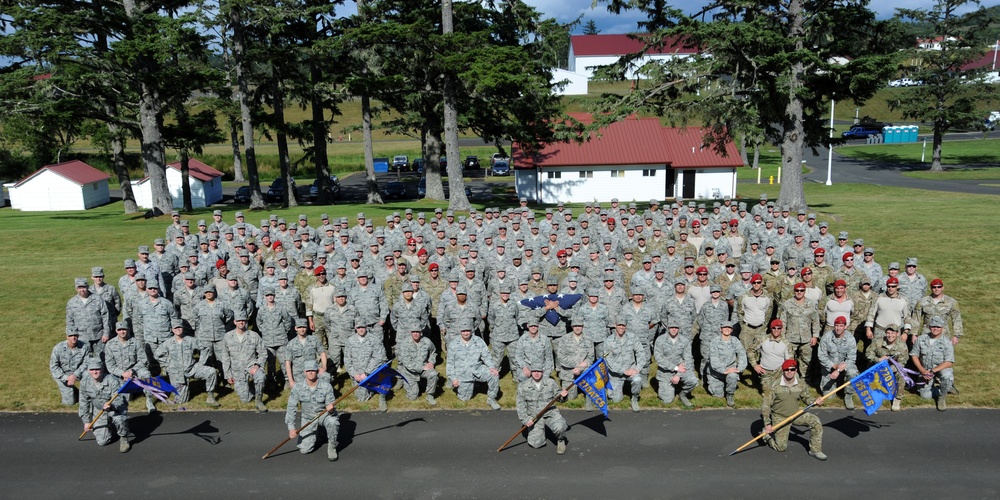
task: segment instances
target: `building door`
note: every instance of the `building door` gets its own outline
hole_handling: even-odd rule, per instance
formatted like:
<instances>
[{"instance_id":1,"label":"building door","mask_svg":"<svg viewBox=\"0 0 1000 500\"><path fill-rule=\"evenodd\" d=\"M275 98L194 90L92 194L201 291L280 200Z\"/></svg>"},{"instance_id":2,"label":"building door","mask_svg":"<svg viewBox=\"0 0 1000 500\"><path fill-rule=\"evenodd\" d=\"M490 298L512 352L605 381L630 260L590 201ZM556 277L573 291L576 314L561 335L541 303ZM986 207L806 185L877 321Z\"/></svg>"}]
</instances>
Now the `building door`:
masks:
<instances>
[{"instance_id":1,"label":"building door","mask_svg":"<svg viewBox=\"0 0 1000 500\"><path fill-rule=\"evenodd\" d=\"M675 196L676 170L668 166L667 165L666 169L665 182L665 191L664 198L672 198Z\"/></svg>"},{"instance_id":2,"label":"building door","mask_svg":"<svg viewBox=\"0 0 1000 500\"><path fill-rule=\"evenodd\" d=\"M682 177L682 197L686 200L691 200L695 198L695 178L696 170L683 170Z\"/></svg>"}]
</instances>

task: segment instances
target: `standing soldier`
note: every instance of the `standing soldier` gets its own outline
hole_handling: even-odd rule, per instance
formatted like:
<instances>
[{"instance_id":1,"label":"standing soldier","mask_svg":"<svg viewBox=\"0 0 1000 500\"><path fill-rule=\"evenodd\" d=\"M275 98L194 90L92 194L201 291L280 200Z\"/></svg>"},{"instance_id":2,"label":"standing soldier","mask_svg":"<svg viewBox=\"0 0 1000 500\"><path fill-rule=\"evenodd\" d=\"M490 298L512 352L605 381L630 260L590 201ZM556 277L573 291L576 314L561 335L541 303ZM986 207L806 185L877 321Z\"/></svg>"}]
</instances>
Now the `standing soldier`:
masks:
<instances>
[{"instance_id":1,"label":"standing soldier","mask_svg":"<svg viewBox=\"0 0 1000 500\"><path fill-rule=\"evenodd\" d=\"M919 392L921 397L925 399L935 399L938 411L946 411L946 397L954 381L953 367L954 363L954 345L943 334L945 323L943 318L935 316L929 320L929 333L918 337L910 352L913 363L926 382ZM938 387L934 389L933 384L936 379Z\"/></svg>"},{"instance_id":2,"label":"standing soldier","mask_svg":"<svg viewBox=\"0 0 1000 500\"><path fill-rule=\"evenodd\" d=\"M360 318L355 321L355 334L347 339L344 351L344 364L345 370L355 383L359 383L381 365L386 362L386 353L381 339L368 335L368 323ZM363 387L358 387L355 391L355 395L358 401L364 402L369 400L371 396L371 391ZM387 411L385 395L380 393L378 399L378 407L381 412Z\"/></svg>"},{"instance_id":3,"label":"standing soldier","mask_svg":"<svg viewBox=\"0 0 1000 500\"><path fill-rule=\"evenodd\" d=\"M322 343L327 341L326 332L326 322L324 321L326 310L330 307L334 300L334 294L335 290L334 286L328 283L327 278L326 271L323 266L318 266L313 272L315 277L315 281L302 296L305 298L305 313L308 320L308 326Z\"/></svg>"},{"instance_id":4,"label":"standing soldier","mask_svg":"<svg viewBox=\"0 0 1000 500\"><path fill-rule=\"evenodd\" d=\"M834 320L834 329L824 334L819 344L818 357L821 368L821 380L820 389L824 394L834 388L842 380L850 380L858 374L857 363L857 342L852 335L846 335L847 327L847 317L840 316ZM853 395L854 391L853 385L848 385L845 389L844 401L846 409L853 411L854 407Z\"/></svg>"},{"instance_id":5,"label":"standing soldier","mask_svg":"<svg viewBox=\"0 0 1000 500\"><path fill-rule=\"evenodd\" d=\"M197 340L201 344L199 350L201 357L200 364L205 365L210 357L214 357L218 363L222 361L218 352L221 348L228 324L233 321L233 312L220 301L216 299L216 288L209 284L204 291L204 299L194 306L193 313L189 320L190 325Z\"/></svg>"},{"instance_id":6,"label":"standing soldier","mask_svg":"<svg viewBox=\"0 0 1000 500\"><path fill-rule=\"evenodd\" d=\"M114 432L119 436L120 445L118 450L123 454L129 451L131 446L127 438L129 432L127 411L128 403L126 397L115 397L122 385L122 381L105 373L103 363L98 356L90 356L87 361L89 376L82 379L80 390L80 401L78 414L84 424L84 431L93 431L98 446L104 446L110 443ZM101 410L105 411L96 422L91 423Z\"/></svg>"},{"instance_id":7,"label":"standing soldier","mask_svg":"<svg viewBox=\"0 0 1000 500\"><path fill-rule=\"evenodd\" d=\"M347 300L347 289L342 286L337 286L334 292L334 303L328 307L324 316L326 327L328 351L327 360L330 364L326 371L335 377L339 366L343 366L344 354L344 348L347 340L354 334L354 326L357 316L355 308Z\"/></svg>"},{"instance_id":8,"label":"standing soldier","mask_svg":"<svg viewBox=\"0 0 1000 500\"><path fill-rule=\"evenodd\" d=\"M265 371L267 352L258 333L247 329L248 319L242 312L238 312L233 315L236 327L225 334L219 354L223 365L223 371L229 384L233 386L241 401L245 403L253 399L258 413L264 413L268 411L262 400L265 377ZM248 382L253 381L253 396Z\"/></svg>"},{"instance_id":9,"label":"standing soldier","mask_svg":"<svg viewBox=\"0 0 1000 500\"><path fill-rule=\"evenodd\" d=\"M770 322L770 333L767 339L762 342L752 351L747 351L748 363L760 379L760 389L762 393L773 382L781 375L781 365L785 360L793 358L794 354L785 340L783 334L783 324L781 320L775 319Z\"/></svg>"},{"instance_id":10,"label":"standing soldier","mask_svg":"<svg viewBox=\"0 0 1000 500\"><path fill-rule=\"evenodd\" d=\"M273 383L276 387L281 387L278 377L279 373L284 372L284 354L283 349L289 340L289 333L298 319L293 319L287 308L280 306L275 300L275 290L272 285L265 285L263 292L263 301L257 312L256 325L260 333L268 355L266 370L268 384ZM285 382L288 382L288 377L285 373ZM304 317L301 321L308 325Z\"/></svg>"},{"instance_id":11,"label":"standing soldier","mask_svg":"<svg viewBox=\"0 0 1000 500\"><path fill-rule=\"evenodd\" d=\"M681 404L687 408L692 407L689 397L691 391L697 386L698 380L695 370L690 338L680 334L680 326L678 322L668 320L667 334L659 337L655 342L653 349L653 356L658 366L656 376L658 383L658 395L664 403L669 404L673 401L678 385L680 389L679 396Z\"/></svg>"},{"instance_id":12,"label":"standing soldier","mask_svg":"<svg viewBox=\"0 0 1000 500\"><path fill-rule=\"evenodd\" d=\"M91 352L97 354L102 353L104 345L110 338L110 315L105 301L100 297L91 293L85 278L76 278L74 281L76 289L76 295L68 300L66 307L66 330L67 335L71 332L79 332L82 341L88 344Z\"/></svg>"},{"instance_id":13,"label":"standing soldier","mask_svg":"<svg viewBox=\"0 0 1000 500\"><path fill-rule=\"evenodd\" d=\"M733 324L729 322L725 322L720 325L720 336L711 342L710 354L706 372L709 393L716 397L725 397L726 403L730 408L735 406L734 396L741 372L747 368L747 355L745 349L740 341L732 338Z\"/></svg>"},{"instance_id":14,"label":"standing soldier","mask_svg":"<svg viewBox=\"0 0 1000 500\"><path fill-rule=\"evenodd\" d=\"M906 363L909 357L909 353L905 343L899 340L899 325L887 325L885 337L878 341L871 343L866 351L866 357L869 363L873 365L885 359L892 358L902 366ZM891 411L900 411L900 405L902 397L902 392L897 390L895 397L892 402L891 407ZM897 380L901 379L902 375L893 365L893 370Z\"/></svg>"},{"instance_id":15,"label":"standing soldier","mask_svg":"<svg viewBox=\"0 0 1000 500\"><path fill-rule=\"evenodd\" d=\"M105 344L104 356L109 374L126 381L133 378L146 379L151 377L146 353L143 345L134 338L129 336L128 329L128 323L120 320L116 325L116 338ZM148 391L145 395L147 411L151 413L156 411L153 397Z\"/></svg>"},{"instance_id":16,"label":"standing soldier","mask_svg":"<svg viewBox=\"0 0 1000 500\"><path fill-rule=\"evenodd\" d=\"M518 340L515 345L515 350L517 359L516 363L520 371L514 374L514 378L518 382L524 381L530 377L530 366L542 366L547 368L547 372L551 372L555 368L553 353L552 341L547 337L540 334L538 321L530 317L526 323L526 332Z\"/></svg>"},{"instance_id":17,"label":"standing soldier","mask_svg":"<svg viewBox=\"0 0 1000 500\"><path fill-rule=\"evenodd\" d=\"M423 328L417 323L411 323L409 327L400 324L399 330L408 331L408 337L402 340L397 344L398 368L404 378L404 382L407 398L414 401L419 395L419 386L421 378L426 381L426 400L430 406L436 405L435 396L439 375L435 367L437 356L437 350L431 341L422 335Z\"/></svg>"},{"instance_id":18,"label":"standing soldier","mask_svg":"<svg viewBox=\"0 0 1000 500\"><path fill-rule=\"evenodd\" d=\"M764 341L768 322L773 315L775 301L772 295L767 292L763 285L763 276L756 274L751 277L751 290L737 299L735 312L740 322L740 330L739 337L748 353L756 351L760 343ZM702 340L703 355L707 353L704 349L706 343Z\"/></svg>"},{"instance_id":19,"label":"standing soldier","mask_svg":"<svg viewBox=\"0 0 1000 500\"><path fill-rule=\"evenodd\" d=\"M509 362L510 371L514 373L517 369L515 360L516 356L515 345L519 337L518 316L519 304L510 298L512 290L510 282L499 285L499 299L488 303L488 319L490 330L489 334L490 342L490 350L494 360L494 366L501 368L505 352Z\"/></svg>"},{"instance_id":20,"label":"standing soldier","mask_svg":"<svg viewBox=\"0 0 1000 500\"><path fill-rule=\"evenodd\" d=\"M146 345L147 360L151 361L155 359L154 354L160 343L169 338L171 334L171 321L180 318L174 305L162 295L159 282L153 280L151 276L147 276L147 297L139 301L138 308L142 330L142 336L138 339Z\"/></svg>"},{"instance_id":21,"label":"standing soldier","mask_svg":"<svg viewBox=\"0 0 1000 500\"><path fill-rule=\"evenodd\" d=\"M545 429L548 428L555 436L557 444L557 454L561 455L565 454L567 424L557 408L551 407L541 416L539 422L534 420L537 414L558 396L565 401L569 393L565 388L561 390L557 382L549 376L545 376L545 368L541 366L531 366L530 371L530 378L520 383L517 389L517 401L516 406L519 419L530 429L527 436L529 446L533 448L539 448L545 445Z\"/></svg>"},{"instance_id":22,"label":"standing soldier","mask_svg":"<svg viewBox=\"0 0 1000 500\"><path fill-rule=\"evenodd\" d=\"M556 366L559 380L561 385L569 387L567 394L568 399L575 399L577 395L577 387L573 382L580 374L593 364L595 357L595 351L593 342L586 338L583 332L584 328L584 321L581 315L574 315L571 321L571 333L555 341L559 345L555 347L556 357ZM584 396L588 410L591 405L590 399Z\"/></svg>"},{"instance_id":23,"label":"standing soldier","mask_svg":"<svg viewBox=\"0 0 1000 500\"><path fill-rule=\"evenodd\" d=\"M86 358L90 352L89 345L79 342L80 333L75 330L66 333L66 340L57 344L53 349L50 358L50 372L58 387L61 395L61 404L66 405L72 405L77 403L78 397L76 382L81 380L86 370Z\"/></svg>"},{"instance_id":24,"label":"standing soldier","mask_svg":"<svg viewBox=\"0 0 1000 500\"><path fill-rule=\"evenodd\" d=\"M874 305L870 308L866 322L866 336L869 341L883 337L885 330L884 326L890 324L898 324L903 325L902 340L907 341L907 333L910 329L907 323L911 316L911 309L907 300L899 292L899 279L890 277L886 282L886 291L876 299Z\"/></svg>"},{"instance_id":25,"label":"standing soldier","mask_svg":"<svg viewBox=\"0 0 1000 500\"><path fill-rule=\"evenodd\" d=\"M919 334L928 334L930 329L929 324L929 319L935 316L945 319L945 336L950 338L951 342L956 346L964 332L960 309L957 300L945 294L943 280L936 278L930 282L931 293L920 300L914 310L913 315L914 319L913 326Z\"/></svg>"},{"instance_id":26,"label":"standing soldier","mask_svg":"<svg viewBox=\"0 0 1000 500\"><path fill-rule=\"evenodd\" d=\"M117 320L120 311L122 307L120 292L112 285L105 283L105 275L103 267L93 267L91 275L93 283L90 287L90 292L102 298L107 307L110 320Z\"/></svg>"},{"instance_id":27,"label":"standing soldier","mask_svg":"<svg viewBox=\"0 0 1000 500\"><path fill-rule=\"evenodd\" d=\"M338 460L337 445L339 426L339 420L333 403L336 399L332 386L326 383L319 383L318 372L319 368L315 361L306 361L303 366L304 372L304 383L297 384L290 392L286 409L285 422L288 428L290 439L298 437L297 447L303 455L315 451L318 431L321 426L327 434L328 445L327 452L329 462ZM307 422L317 417L321 412L325 414L299 434L297 430L301 422ZM299 415L297 410L301 404L301 411Z\"/></svg>"},{"instance_id":28,"label":"standing soldier","mask_svg":"<svg viewBox=\"0 0 1000 500\"><path fill-rule=\"evenodd\" d=\"M615 323L615 331L607 337L602 346L603 355L608 367L612 402L619 402L623 399L625 379L628 378L631 397L631 409L635 412L640 411L639 398L643 383L642 371L648 368L650 360L649 350L643 348L640 342L629 332L623 316L619 315Z\"/></svg>"},{"instance_id":29,"label":"standing soldier","mask_svg":"<svg viewBox=\"0 0 1000 500\"><path fill-rule=\"evenodd\" d=\"M206 389L206 405L215 408L220 406L214 395L218 374L216 369L205 364L208 356L203 347L195 338L185 335L183 324L180 320L174 320L171 324L173 336L161 344L155 354L156 358L166 374L169 382L177 391L175 398L176 403L181 404L189 401L190 395L189 379L200 379L205 381ZM199 352L200 361L196 363L194 356L195 351Z\"/></svg>"},{"instance_id":30,"label":"standing soldier","mask_svg":"<svg viewBox=\"0 0 1000 500\"><path fill-rule=\"evenodd\" d=\"M327 360L326 353L320 341L313 335L309 334L307 321L303 318L294 319L296 336L289 340L284 348L284 370L290 386L294 388L296 384L304 379L304 367L308 361L314 361L319 363L319 371L318 376L326 382L330 378L325 369Z\"/></svg>"},{"instance_id":31,"label":"standing soldier","mask_svg":"<svg viewBox=\"0 0 1000 500\"><path fill-rule=\"evenodd\" d=\"M365 324L367 336L375 338L379 343L384 342L384 334L383 327L389 312L387 301L381 287L371 283L373 274L370 270L361 272L357 277L358 284L351 293L352 302L357 312L358 319Z\"/></svg>"},{"instance_id":32,"label":"standing soldier","mask_svg":"<svg viewBox=\"0 0 1000 500\"><path fill-rule=\"evenodd\" d=\"M791 423L774 432L773 426L794 414L798 411L799 403L821 405L824 398L811 399L809 388L799 380L795 359L789 359L782 364L782 378L773 382L765 391L761 409L766 434L763 439L767 445L776 451L783 452L787 449L788 437L792 425L807 425L810 429L809 455L821 461L827 460L827 456L822 451L822 423L816 415L806 412L798 416Z\"/></svg>"},{"instance_id":33,"label":"standing soldier","mask_svg":"<svg viewBox=\"0 0 1000 500\"><path fill-rule=\"evenodd\" d=\"M458 325L459 335L451 341L448 351L446 374L451 386L455 390L460 401L468 401L473 397L474 382L486 382L488 387L487 394L487 402L494 411L501 408L496 399L499 389L499 373L495 366L493 359L484 341L479 337L472 335L473 326L471 321L466 320Z\"/></svg>"},{"instance_id":34,"label":"standing soldier","mask_svg":"<svg viewBox=\"0 0 1000 500\"><path fill-rule=\"evenodd\" d=\"M782 302L779 312L779 318L784 325L786 339L789 343L795 355L800 372L800 376L804 379L809 371L814 347L818 344L821 331L817 304L805 297L806 285L800 282L793 286L793 297Z\"/></svg>"}]
</instances>

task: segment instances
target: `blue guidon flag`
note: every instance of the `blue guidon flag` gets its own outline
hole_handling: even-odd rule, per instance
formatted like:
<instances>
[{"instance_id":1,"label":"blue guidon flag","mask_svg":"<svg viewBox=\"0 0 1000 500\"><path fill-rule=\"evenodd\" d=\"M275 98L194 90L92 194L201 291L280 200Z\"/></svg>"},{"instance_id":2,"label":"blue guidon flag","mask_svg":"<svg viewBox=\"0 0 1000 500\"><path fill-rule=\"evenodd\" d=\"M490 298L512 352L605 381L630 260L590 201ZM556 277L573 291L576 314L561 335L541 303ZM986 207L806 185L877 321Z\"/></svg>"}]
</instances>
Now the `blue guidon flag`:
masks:
<instances>
[{"instance_id":1,"label":"blue guidon flag","mask_svg":"<svg viewBox=\"0 0 1000 500\"><path fill-rule=\"evenodd\" d=\"M546 305L546 301L557 301L560 309L567 310L571 308L582 298L583 294L549 294L547 295L540 295L521 300L520 304L534 310L543 309ZM545 318L553 325L557 325L559 321L559 314L553 310L546 311Z\"/></svg>"},{"instance_id":2,"label":"blue guidon flag","mask_svg":"<svg viewBox=\"0 0 1000 500\"><path fill-rule=\"evenodd\" d=\"M158 376L145 379L132 378L128 380L120 387L119 392L132 393L147 392L162 401L166 401L166 395L170 393L177 393L176 388Z\"/></svg>"},{"instance_id":3,"label":"blue guidon flag","mask_svg":"<svg viewBox=\"0 0 1000 500\"><path fill-rule=\"evenodd\" d=\"M608 418L607 390L610 385L610 381L607 364L603 358L600 358L579 376L574 382L582 393L591 400L596 407Z\"/></svg>"},{"instance_id":4,"label":"blue guidon flag","mask_svg":"<svg viewBox=\"0 0 1000 500\"><path fill-rule=\"evenodd\" d=\"M857 394L867 415L872 415L878 410L884 400L892 400L896 395L898 388L894 373L887 360L882 360L850 381Z\"/></svg>"},{"instance_id":5,"label":"blue guidon flag","mask_svg":"<svg viewBox=\"0 0 1000 500\"><path fill-rule=\"evenodd\" d=\"M358 383L360 386L381 394L387 394L392 388L395 382L395 377L398 377L406 381L405 377L397 371L388 366L391 361L380 366L364 379Z\"/></svg>"}]
</instances>

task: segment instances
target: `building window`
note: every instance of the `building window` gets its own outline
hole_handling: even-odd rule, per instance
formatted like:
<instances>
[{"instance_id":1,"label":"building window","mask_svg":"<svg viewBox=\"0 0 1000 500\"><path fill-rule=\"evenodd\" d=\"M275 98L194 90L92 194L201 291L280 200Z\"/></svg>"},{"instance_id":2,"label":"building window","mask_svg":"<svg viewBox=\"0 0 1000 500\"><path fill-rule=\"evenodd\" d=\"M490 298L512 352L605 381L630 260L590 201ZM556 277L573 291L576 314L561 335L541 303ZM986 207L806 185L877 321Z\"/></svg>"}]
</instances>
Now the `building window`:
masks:
<instances>
[{"instance_id":1,"label":"building window","mask_svg":"<svg viewBox=\"0 0 1000 500\"><path fill-rule=\"evenodd\" d=\"M643 172L643 176L646 177L652 177L656 176L656 170L654 169L644 169Z\"/></svg>"},{"instance_id":2,"label":"building window","mask_svg":"<svg viewBox=\"0 0 1000 500\"><path fill-rule=\"evenodd\" d=\"M625 170L612 170L611 173L611 177L614 178L624 178L625 174Z\"/></svg>"},{"instance_id":3,"label":"building window","mask_svg":"<svg viewBox=\"0 0 1000 500\"><path fill-rule=\"evenodd\" d=\"M561 178L561 172L557 171L553 172L554 171L551 171L547 172L547 178L550 179L557 179Z\"/></svg>"},{"instance_id":4,"label":"building window","mask_svg":"<svg viewBox=\"0 0 1000 500\"><path fill-rule=\"evenodd\" d=\"M579 178L593 178L593 171L580 171L579 174Z\"/></svg>"}]
</instances>

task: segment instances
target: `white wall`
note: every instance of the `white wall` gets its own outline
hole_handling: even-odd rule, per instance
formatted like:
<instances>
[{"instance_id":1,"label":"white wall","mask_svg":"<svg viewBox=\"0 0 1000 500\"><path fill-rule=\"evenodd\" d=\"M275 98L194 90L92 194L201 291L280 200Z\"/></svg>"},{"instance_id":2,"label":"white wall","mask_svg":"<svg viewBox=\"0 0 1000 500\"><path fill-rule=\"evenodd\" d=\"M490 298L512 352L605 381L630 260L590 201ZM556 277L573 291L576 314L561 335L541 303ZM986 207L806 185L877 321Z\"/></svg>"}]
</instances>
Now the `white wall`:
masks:
<instances>
[{"instance_id":1,"label":"white wall","mask_svg":"<svg viewBox=\"0 0 1000 500\"><path fill-rule=\"evenodd\" d=\"M84 201L84 208L88 209L100 206L110 202L109 184L107 180L103 180L92 183L86 185L81 188Z\"/></svg>"},{"instance_id":2,"label":"white wall","mask_svg":"<svg viewBox=\"0 0 1000 500\"><path fill-rule=\"evenodd\" d=\"M705 169L695 170L695 199L721 199L727 196L736 197L736 169L718 168L720 169ZM683 192L683 170L677 170L677 180L674 192L670 196L679 197Z\"/></svg>"},{"instance_id":3,"label":"white wall","mask_svg":"<svg viewBox=\"0 0 1000 500\"><path fill-rule=\"evenodd\" d=\"M222 191L221 178L213 178L209 183L204 183L193 176L189 176L193 208L204 208L222 200ZM183 208L182 178L180 171L168 167L166 171L169 192L173 201L173 208ZM152 208L151 185L148 179L142 182L133 180L133 190L138 206L145 208Z\"/></svg>"},{"instance_id":4,"label":"white wall","mask_svg":"<svg viewBox=\"0 0 1000 500\"><path fill-rule=\"evenodd\" d=\"M172 168L167 168L166 173L168 188L172 198L174 208L183 208L183 199L182 176L180 171ZM204 185L201 181L192 176L189 176L189 183L191 192L192 208L204 208L206 204Z\"/></svg>"},{"instance_id":5,"label":"white wall","mask_svg":"<svg viewBox=\"0 0 1000 500\"><path fill-rule=\"evenodd\" d=\"M143 208L152 208L152 204L151 187L149 179L142 179L144 180L131 181L133 193L137 206Z\"/></svg>"},{"instance_id":6,"label":"white wall","mask_svg":"<svg viewBox=\"0 0 1000 500\"><path fill-rule=\"evenodd\" d=\"M666 195L666 168L662 165L647 165L643 166L587 167L551 169L543 169L539 174L539 199L533 201L552 204L562 201L574 203L605 202L617 197L622 201L647 201L652 198L663 199ZM519 171L526 179L517 178L518 195L522 197L522 185L533 192L523 194L530 199L534 199L533 193L534 171ZM654 170L656 175L644 176L642 170ZM580 172L592 173L592 177L581 177ZM624 174L612 178L612 170ZM550 173L560 176L549 178Z\"/></svg>"},{"instance_id":7,"label":"white wall","mask_svg":"<svg viewBox=\"0 0 1000 500\"><path fill-rule=\"evenodd\" d=\"M588 76L580 73L573 72L558 68L553 68L551 82L556 83L566 81L563 88L554 92L555 95L586 95L588 92Z\"/></svg>"},{"instance_id":8,"label":"white wall","mask_svg":"<svg viewBox=\"0 0 1000 500\"><path fill-rule=\"evenodd\" d=\"M589 79L593 77L594 71L592 67L612 64L618 61L619 56L611 55L609 56L579 56L571 57L569 67L570 71L585 75ZM634 68L630 69L626 74L626 79L636 79L636 69L651 61L664 61L672 59L675 57L690 57L690 54L656 54L642 57L634 62Z\"/></svg>"},{"instance_id":9,"label":"white wall","mask_svg":"<svg viewBox=\"0 0 1000 500\"><path fill-rule=\"evenodd\" d=\"M12 206L15 202L22 211L54 211L83 210L87 208L84 204L84 199L81 187L63 177L48 170L46 170L15 189L11 190Z\"/></svg>"}]
</instances>

